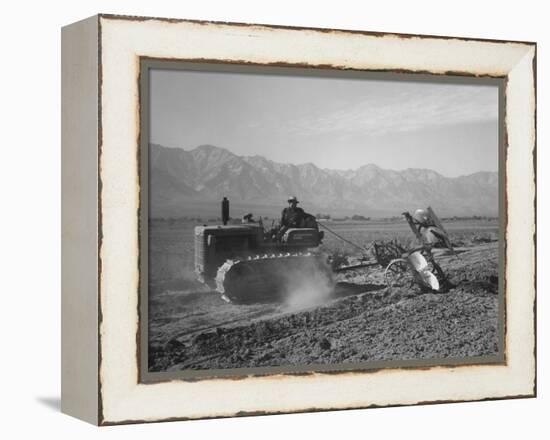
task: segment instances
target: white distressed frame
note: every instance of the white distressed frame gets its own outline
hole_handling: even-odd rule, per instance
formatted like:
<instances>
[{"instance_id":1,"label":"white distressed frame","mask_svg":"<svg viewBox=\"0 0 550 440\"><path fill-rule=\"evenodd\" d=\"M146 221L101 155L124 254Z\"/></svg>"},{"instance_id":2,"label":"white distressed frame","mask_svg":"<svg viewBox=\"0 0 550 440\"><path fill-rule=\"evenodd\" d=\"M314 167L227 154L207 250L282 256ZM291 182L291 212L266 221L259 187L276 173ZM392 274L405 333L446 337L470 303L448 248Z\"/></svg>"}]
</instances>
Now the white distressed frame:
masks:
<instances>
[{"instance_id":1,"label":"white distressed frame","mask_svg":"<svg viewBox=\"0 0 550 440\"><path fill-rule=\"evenodd\" d=\"M99 16L100 73L100 137L99 141L100 217L101 230L99 288L100 325L99 332L99 424L228 416L251 414L415 404L426 402L474 400L534 396L536 375L534 317L535 291L535 168L535 44L374 34L244 25L221 24ZM263 64L284 62L292 64L373 70L401 70L444 74L450 72L473 75L506 76L507 186L506 336L506 365L486 365L413 369L390 369L374 372L255 377L238 380L220 379L191 382L179 381L151 384L138 384L138 361L137 350L139 279L138 242L139 179L138 174L139 122L138 79L140 57L195 60L202 59Z\"/></svg>"}]
</instances>

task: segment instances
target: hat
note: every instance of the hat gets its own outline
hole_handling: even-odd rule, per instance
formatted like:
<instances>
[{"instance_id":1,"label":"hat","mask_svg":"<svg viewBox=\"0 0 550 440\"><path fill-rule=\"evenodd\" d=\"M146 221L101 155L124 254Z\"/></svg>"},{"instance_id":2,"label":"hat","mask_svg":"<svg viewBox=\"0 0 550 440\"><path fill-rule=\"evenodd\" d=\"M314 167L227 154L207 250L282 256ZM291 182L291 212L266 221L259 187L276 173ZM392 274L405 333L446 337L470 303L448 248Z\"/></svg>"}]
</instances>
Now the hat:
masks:
<instances>
[{"instance_id":1,"label":"hat","mask_svg":"<svg viewBox=\"0 0 550 440\"><path fill-rule=\"evenodd\" d=\"M287 201L290 202L292 202L299 203L299 202L296 196L290 196Z\"/></svg>"},{"instance_id":2,"label":"hat","mask_svg":"<svg viewBox=\"0 0 550 440\"><path fill-rule=\"evenodd\" d=\"M427 223L429 222L431 218L427 210L423 209L418 209L414 212L413 217L417 222L422 223Z\"/></svg>"}]
</instances>

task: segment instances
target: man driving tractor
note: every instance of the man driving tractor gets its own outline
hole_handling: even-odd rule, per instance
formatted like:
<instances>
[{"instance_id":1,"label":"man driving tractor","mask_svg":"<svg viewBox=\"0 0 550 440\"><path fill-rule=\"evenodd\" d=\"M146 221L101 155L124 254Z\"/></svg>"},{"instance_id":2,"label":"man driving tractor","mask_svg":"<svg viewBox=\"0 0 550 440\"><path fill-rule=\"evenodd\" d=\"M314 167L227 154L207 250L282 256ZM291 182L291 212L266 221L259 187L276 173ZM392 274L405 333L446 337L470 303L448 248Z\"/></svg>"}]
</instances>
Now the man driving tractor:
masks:
<instances>
[{"instance_id":1,"label":"man driving tractor","mask_svg":"<svg viewBox=\"0 0 550 440\"><path fill-rule=\"evenodd\" d=\"M289 206L283 209L280 222L281 226L286 228L286 229L294 227L300 227L305 215L305 213L303 209L296 206L299 202L296 196L291 196L287 199Z\"/></svg>"},{"instance_id":2,"label":"man driving tractor","mask_svg":"<svg viewBox=\"0 0 550 440\"><path fill-rule=\"evenodd\" d=\"M280 222L280 227L277 233L277 239L279 242L289 228L297 228L304 227L304 221L307 215L303 209L296 206L299 202L296 196L290 196L287 200L289 206L283 209Z\"/></svg>"}]
</instances>

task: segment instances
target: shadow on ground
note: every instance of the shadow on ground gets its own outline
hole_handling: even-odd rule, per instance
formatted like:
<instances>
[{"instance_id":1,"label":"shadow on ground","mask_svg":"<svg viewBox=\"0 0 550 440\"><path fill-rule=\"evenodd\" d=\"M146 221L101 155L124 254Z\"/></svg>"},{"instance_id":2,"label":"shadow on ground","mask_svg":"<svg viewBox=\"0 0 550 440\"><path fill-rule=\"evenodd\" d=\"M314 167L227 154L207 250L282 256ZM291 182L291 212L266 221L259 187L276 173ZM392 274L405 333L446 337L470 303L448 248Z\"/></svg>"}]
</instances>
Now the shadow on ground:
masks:
<instances>
[{"instance_id":1,"label":"shadow on ground","mask_svg":"<svg viewBox=\"0 0 550 440\"><path fill-rule=\"evenodd\" d=\"M50 410L57 412L61 412L61 401L60 397L54 396L56 397L38 397L37 396L36 401Z\"/></svg>"},{"instance_id":2,"label":"shadow on ground","mask_svg":"<svg viewBox=\"0 0 550 440\"><path fill-rule=\"evenodd\" d=\"M373 292L383 290L387 287L383 284L357 284L346 282L338 282L335 287L332 296L334 298L342 298L353 295L356 295L369 292Z\"/></svg>"}]
</instances>

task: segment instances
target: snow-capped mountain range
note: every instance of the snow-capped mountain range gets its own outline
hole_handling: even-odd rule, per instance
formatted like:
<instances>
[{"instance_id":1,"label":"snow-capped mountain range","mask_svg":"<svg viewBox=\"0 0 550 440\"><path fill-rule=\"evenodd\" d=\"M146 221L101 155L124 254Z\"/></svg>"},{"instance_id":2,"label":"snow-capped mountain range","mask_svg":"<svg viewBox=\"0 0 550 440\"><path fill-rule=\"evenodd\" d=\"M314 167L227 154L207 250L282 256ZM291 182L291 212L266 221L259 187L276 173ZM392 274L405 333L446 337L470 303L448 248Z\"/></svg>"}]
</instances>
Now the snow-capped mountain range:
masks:
<instances>
[{"instance_id":1,"label":"snow-capped mountain range","mask_svg":"<svg viewBox=\"0 0 550 440\"><path fill-rule=\"evenodd\" d=\"M405 210L412 210L430 205L441 215L485 215L496 216L498 212L498 172L478 172L470 175L450 178L428 169L409 169L398 171L383 169L373 164L366 164L354 170L336 170L322 169L310 163L296 165L277 163L260 156L238 156L225 149L210 145L202 145L190 150L164 147L156 144L150 144L150 216L155 217L167 217L190 216L206 213L210 215L218 212L219 202L223 196L228 197L234 207L261 215L278 212L285 205L288 195L296 195L307 213L357 214L375 217L398 215Z\"/></svg>"}]
</instances>

